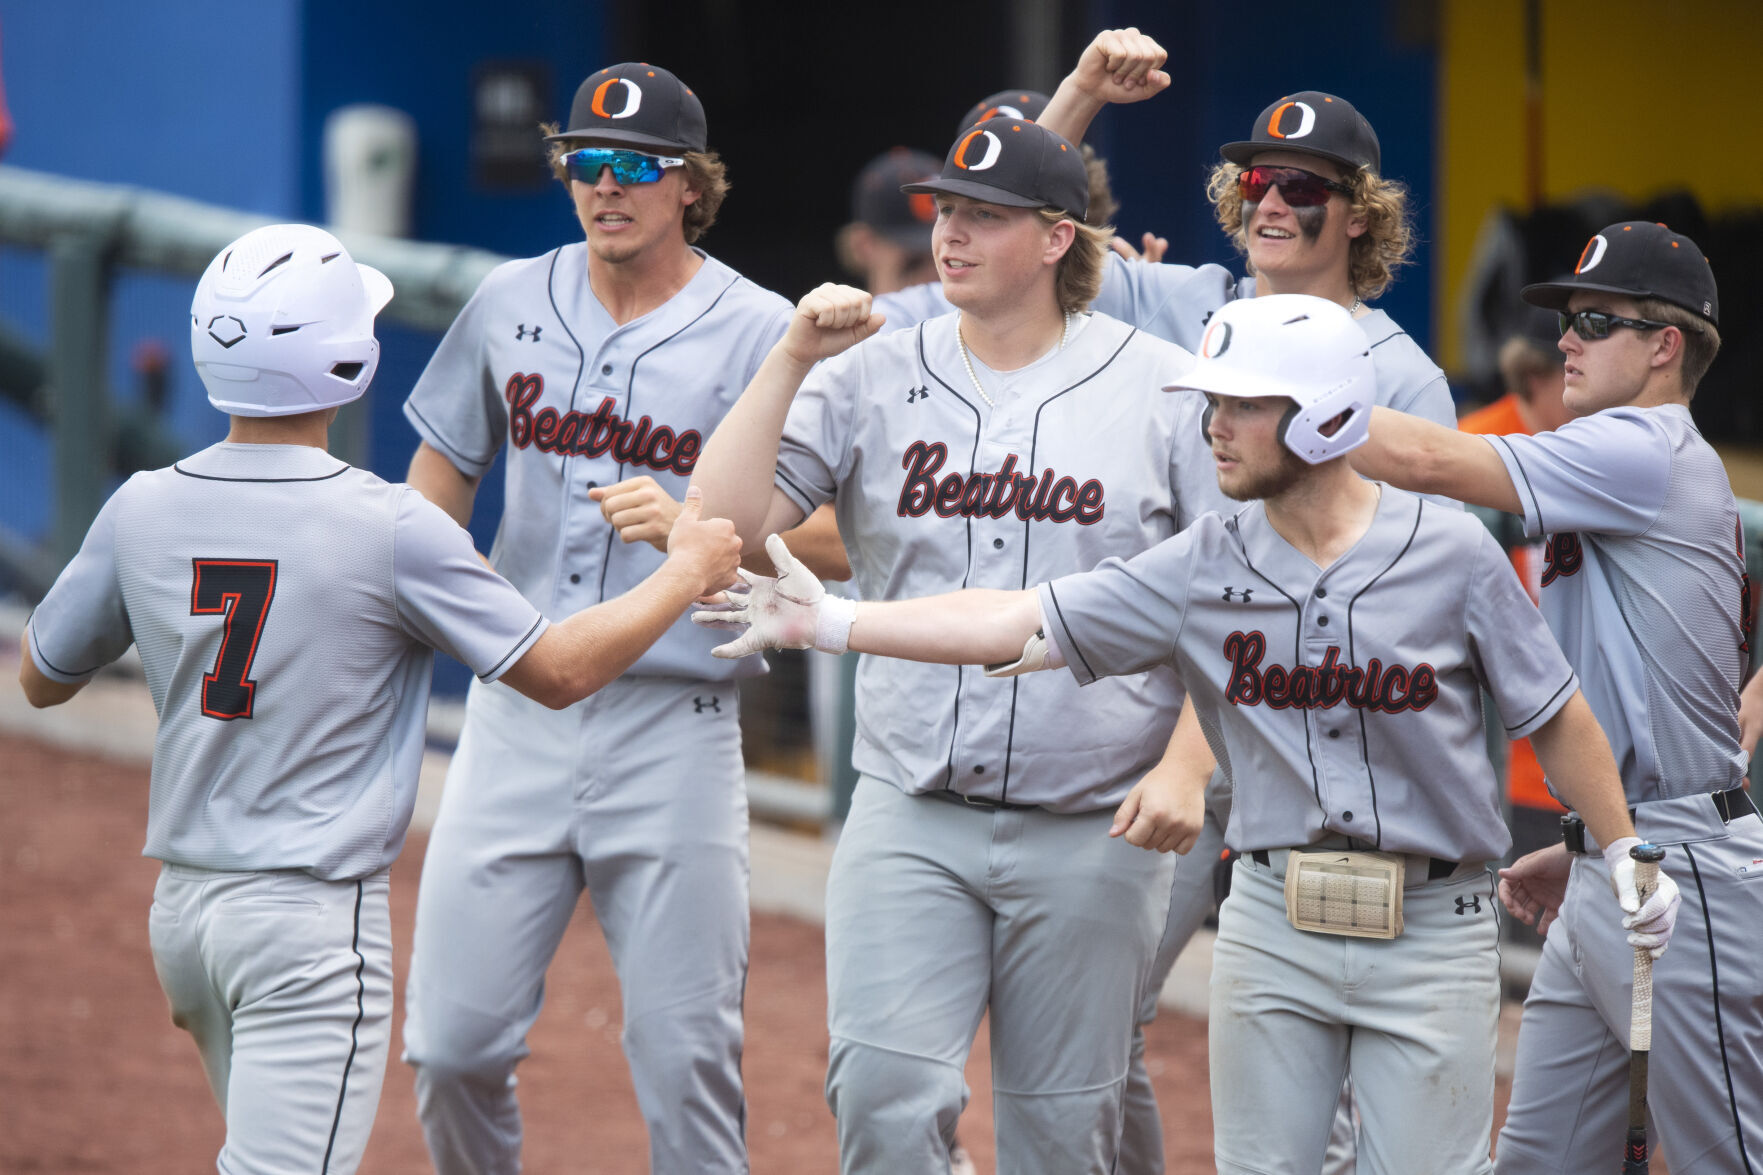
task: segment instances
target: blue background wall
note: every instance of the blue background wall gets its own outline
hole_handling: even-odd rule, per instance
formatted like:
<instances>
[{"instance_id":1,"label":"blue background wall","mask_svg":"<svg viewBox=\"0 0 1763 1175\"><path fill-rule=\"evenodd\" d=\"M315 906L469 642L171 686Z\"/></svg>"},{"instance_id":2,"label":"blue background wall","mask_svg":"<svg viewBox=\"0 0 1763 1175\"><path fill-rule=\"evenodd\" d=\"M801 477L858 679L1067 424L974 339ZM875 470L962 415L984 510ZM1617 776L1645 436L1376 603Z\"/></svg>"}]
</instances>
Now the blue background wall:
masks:
<instances>
[{"instance_id":1,"label":"blue background wall","mask_svg":"<svg viewBox=\"0 0 1763 1175\"><path fill-rule=\"evenodd\" d=\"M474 181L470 151L473 70L496 59L532 62L550 73L550 117L563 119L577 81L609 60L666 62L705 96L712 146L728 159L735 190L706 246L757 281L793 298L837 272L831 234L848 216L849 181L865 159L900 142L942 155L957 116L981 95L1026 81L1011 74L1006 47L986 40L1005 26L1009 0L905 0L877 11L842 10L800 0L670 0L669 4L536 0L510 5L471 0L0 0L0 66L18 131L5 162L86 179L133 184L277 217L322 220L324 119L347 103L381 102L412 114L420 135L413 236L530 256L579 235L567 199L552 185L521 193L487 192ZM1170 48L1174 89L1151 103L1104 112L1090 138L1110 161L1128 238L1150 229L1171 238L1170 260L1241 264L1214 224L1202 188L1219 144L1245 136L1258 112L1286 92L1315 87L1348 96L1380 130L1387 173L1411 184L1419 216L1421 262L1381 303L1424 345L1431 344L1431 285L1424 271L1431 233L1436 54L1426 31L1396 28L1429 7L1395 0L1352 0L1323 9L1311 0L1269 0L1250 9L1195 0L1065 0L1060 61L1065 69L1098 28L1137 24ZM192 450L225 434L186 358L189 279L123 275L113 304L111 386L123 399L135 394L128 354L140 339L160 339L172 355L169 423ZM380 371L370 395L369 467L400 479L417 440L399 410L438 336L387 325ZM49 450L40 428L0 403L0 525L42 537L51 523ZM44 268L36 254L0 248L0 318L40 341L46 337ZM486 477L471 530L486 549L501 507L501 476ZM988 45L953 71L948 45Z\"/></svg>"},{"instance_id":2,"label":"blue background wall","mask_svg":"<svg viewBox=\"0 0 1763 1175\"><path fill-rule=\"evenodd\" d=\"M516 8L465 0L155 0L92 0L63 4L32 0L0 0L0 65L17 130L4 162L83 179L131 184L276 217L321 221L324 211L320 137L331 110L354 102L383 102L411 113L420 133L415 236L517 253L541 252L575 231L567 204L552 187L515 195L482 191L469 174L472 67L495 57L542 62L554 75L553 105L562 111L575 84L604 55L601 4L529 0ZM224 436L225 420L211 410L185 357L190 279L124 274L112 303L111 385L124 400L135 394L129 354L140 339L159 339L172 353L171 426L192 449ZM437 340L432 334L389 326L382 330L383 360L371 396L370 465L384 475L400 477L417 440L398 409ZM31 537L45 534L52 515L47 445L41 430L16 409L0 404L0 522ZM45 267L36 253L0 249L0 318L41 343L47 336ZM501 503L499 481L487 493L474 529L486 545Z\"/></svg>"}]
</instances>

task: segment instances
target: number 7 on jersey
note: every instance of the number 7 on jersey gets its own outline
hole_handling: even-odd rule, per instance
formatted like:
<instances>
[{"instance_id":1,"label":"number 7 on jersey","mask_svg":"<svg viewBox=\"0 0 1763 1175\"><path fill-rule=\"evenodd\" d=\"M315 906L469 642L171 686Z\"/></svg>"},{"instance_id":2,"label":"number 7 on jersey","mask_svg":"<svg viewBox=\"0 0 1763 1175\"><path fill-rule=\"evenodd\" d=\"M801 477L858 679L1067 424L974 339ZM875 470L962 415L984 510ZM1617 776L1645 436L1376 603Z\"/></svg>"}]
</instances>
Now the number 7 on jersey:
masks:
<instances>
[{"instance_id":1,"label":"number 7 on jersey","mask_svg":"<svg viewBox=\"0 0 1763 1175\"><path fill-rule=\"evenodd\" d=\"M221 646L213 669L204 675L201 706L203 715L223 721L252 717L256 684L249 674L275 590L278 565L276 560L260 561L193 558L192 615L225 615Z\"/></svg>"}]
</instances>

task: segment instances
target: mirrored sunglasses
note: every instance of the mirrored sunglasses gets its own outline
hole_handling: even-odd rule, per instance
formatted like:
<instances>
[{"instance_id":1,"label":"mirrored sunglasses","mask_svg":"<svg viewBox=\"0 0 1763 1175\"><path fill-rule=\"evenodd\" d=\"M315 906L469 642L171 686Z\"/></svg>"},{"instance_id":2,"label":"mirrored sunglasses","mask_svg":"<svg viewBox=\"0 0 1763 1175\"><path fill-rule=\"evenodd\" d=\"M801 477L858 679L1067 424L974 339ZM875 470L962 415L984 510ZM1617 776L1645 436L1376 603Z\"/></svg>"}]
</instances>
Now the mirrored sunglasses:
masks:
<instances>
[{"instance_id":1,"label":"mirrored sunglasses","mask_svg":"<svg viewBox=\"0 0 1763 1175\"><path fill-rule=\"evenodd\" d=\"M1350 189L1345 185L1301 168L1259 165L1245 168L1238 176L1239 191L1244 202L1259 203L1271 187L1277 187L1284 202L1293 207L1312 207L1326 204L1331 193L1350 194Z\"/></svg>"},{"instance_id":2,"label":"mirrored sunglasses","mask_svg":"<svg viewBox=\"0 0 1763 1175\"><path fill-rule=\"evenodd\" d=\"M1583 310L1576 312L1558 312L1559 331L1564 336L1570 328L1583 340L1600 340L1608 337L1612 329L1624 328L1642 331L1661 329L1675 324L1658 321L1627 318L1593 310ZM1701 333L1699 328L1690 327L1696 333Z\"/></svg>"},{"instance_id":3,"label":"mirrored sunglasses","mask_svg":"<svg viewBox=\"0 0 1763 1175\"><path fill-rule=\"evenodd\" d=\"M583 148L566 154L563 159L568 178L592 185L597 183L603 168L611 167L615 182L626 185L656 182L662 178L666 168L684 166L684 158L654 156L633 150L605 148Z\"/></svg>"}]
</instances>

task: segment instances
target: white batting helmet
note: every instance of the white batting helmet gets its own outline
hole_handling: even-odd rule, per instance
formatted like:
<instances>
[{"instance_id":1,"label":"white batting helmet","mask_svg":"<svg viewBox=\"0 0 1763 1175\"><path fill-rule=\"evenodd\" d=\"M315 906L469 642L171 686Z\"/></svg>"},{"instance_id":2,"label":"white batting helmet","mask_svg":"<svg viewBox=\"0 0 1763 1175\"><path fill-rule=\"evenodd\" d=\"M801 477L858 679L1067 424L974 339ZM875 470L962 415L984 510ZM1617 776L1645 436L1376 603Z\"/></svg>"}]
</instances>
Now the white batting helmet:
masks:
<instances>
[{"instance_id":1,"label":"white batting helmet","mask_svg":"<svg viewBox=\"0 0 1763 1175\"><path fill-rule=\"evenodd\" d=\"M394 293L389 279L375 269L355 263L341 243L327 231L308 225L286 224L261 227L239 238L215 258L199 281L192 304L192 355L213 406L231 415L257 417L292 415L335 407L357 399L371 382L380 355L373 320Z\"/></svg>"},{"instance_id":2,"label":"white batting helmet","mask_svg":"<svg viewBox=\"0 0 1763 1175\"><path fill-rule=\"evenodd\" d=\"M1165 387L1164 391L1191 390L1240 397L1289 397L1295 404L1279 425L1285 446L1309 464L1320 464L1360 446L1368 437L1370 410L1375 401L1375 373L1366 336L1346 308L1326 299L1307 295L1271 294L1232 301L1214 313L1201 339L1196 363L1178 382ZM1331 433L1323 434L1321 427L1345 413L1346 417ZM1202 419L1203 436L1210 424L1210 408Z\"/></svg>"}]
</instances>

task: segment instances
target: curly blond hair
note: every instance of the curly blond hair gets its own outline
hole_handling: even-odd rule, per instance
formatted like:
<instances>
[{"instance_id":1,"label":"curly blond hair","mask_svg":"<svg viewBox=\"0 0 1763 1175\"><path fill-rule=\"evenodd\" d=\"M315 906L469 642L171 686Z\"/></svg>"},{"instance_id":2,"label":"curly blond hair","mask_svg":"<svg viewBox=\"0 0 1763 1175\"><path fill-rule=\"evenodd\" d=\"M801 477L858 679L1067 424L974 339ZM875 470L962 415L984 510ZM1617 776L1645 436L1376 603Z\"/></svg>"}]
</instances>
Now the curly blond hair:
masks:
<instances>
[{"instance_id":1,"label":"curly blond hair","mask_svg":"<svg viewBox=\"0 0 1763 1175\"><path fill-rule=\"evenodd\" d=\"M731 187L726 174L726 165L715 152L698 152L686 150L679 153L684 160L685 185L697 193L697 199L684 208L683 228L686 242L694 245L713 225L721 206ZM582 140L564 139L547 141L547 163L554 178L568 188L569 180L562 160L564 156L586 144ZM550 122L541 124L540 130L547 135L554 135L560 132L560 124Z\"/></svg>"},{"instance_id":2,"label":"curly blond hair","mask_svg":"<svg viewBox=\"0 0 1763 1175\"><path fill-rule=\"evenodd\" d=\"M1043 224L1050 227L1062 220L1070 220L1076 230L1072 243L1057 263L1055 273L1055 293L1061 312L1080 313L1088 309L1100 290L1106 259L1114 232L1112 225L1079 222L1067 212L1044 206L1036 210Z\"/></svg>"},{"instance_id":3,"label":"curly blond hair","mask_svg":"<svg viewBox=\"0 0 1763 1175\"><path fill-rule=\"evenodd\" d=\"M1399 181L1386 179L1363 168L1349 169L1340 181L1347 186L1351 215L1365 217L1367 230L1351 241L1349 252L1349 279L1355 296L1369 301L1381 295L1393 281L1396 270L1412 261L1414 234L1406 186ZM1219 224L1236 248L1247 257L1247 245L1238 180L1244 166L1224 161L1213 168L1205 188Z\"/></svg>"}]
</instances>

